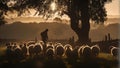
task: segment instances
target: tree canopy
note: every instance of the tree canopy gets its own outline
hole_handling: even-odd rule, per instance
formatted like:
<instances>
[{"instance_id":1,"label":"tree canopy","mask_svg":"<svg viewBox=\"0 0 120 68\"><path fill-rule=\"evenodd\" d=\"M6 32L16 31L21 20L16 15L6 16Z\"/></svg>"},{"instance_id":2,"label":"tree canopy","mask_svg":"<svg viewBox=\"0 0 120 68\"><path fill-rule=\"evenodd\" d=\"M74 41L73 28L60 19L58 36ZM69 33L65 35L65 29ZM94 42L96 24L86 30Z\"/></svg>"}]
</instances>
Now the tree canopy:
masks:
<instances>
[{"instance_id":1,"label":"tree canopy","mask_svg":"<svg viewBox=\"0 0 120 68\"><path fill-rule=\"evenodd\" d=\"M49 18L51 13L59 12L59 15L67 14L69 17L71 13L71 10L73 10L73 8L79 12L78 17L79 15L79 20L81 17L80 12L81 12L80 10L84 4L88 1L89 11L90 19L98 23L100 22L104 22L106 19L107 13L106 15L105 5L104 7L105 3L111 2L113 0L0 0L0 11L4 14L2 15L6 14L7 11L12 11L14 10L18 11L18 16L19 16L23 13L25 12L23 11L30 9L28 8L32 8L36 10L38 12L35 12L40 14L38 15L48 16ZM52 11L50 8L50 6L52 2L55 2L56 6L57 4L56 10Z\"/></svg>"}]
</instances>

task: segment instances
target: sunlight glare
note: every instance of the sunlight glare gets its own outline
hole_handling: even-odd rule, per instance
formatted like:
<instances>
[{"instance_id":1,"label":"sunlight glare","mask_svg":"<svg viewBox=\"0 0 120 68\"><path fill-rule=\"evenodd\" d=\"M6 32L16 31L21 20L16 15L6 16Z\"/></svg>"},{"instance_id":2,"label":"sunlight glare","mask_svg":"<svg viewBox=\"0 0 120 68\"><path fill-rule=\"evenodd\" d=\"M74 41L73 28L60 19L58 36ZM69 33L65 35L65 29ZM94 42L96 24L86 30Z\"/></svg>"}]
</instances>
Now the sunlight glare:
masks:
<instances>
[{"instance_id":1,"label":"sunlight glare","mask_svg":"<svg viewBox=\"0 0 120 68\"><path fill-rule=\"evenodd\" d=\"M50 6L51 10L54 11L56 10L56 3L54 2L52 2Z\"/></svg>"},{"instance_id":2,"label":"sunlight glare","mask_svg":"<svg viewBox=\"0 0 120 68\"><path fill-rule=\"evenodd\" d=\"M18 2L16 1L11 0L7 2L7 6L10 7L16 6L14 5Z\"/></svg>"}]
</instances>

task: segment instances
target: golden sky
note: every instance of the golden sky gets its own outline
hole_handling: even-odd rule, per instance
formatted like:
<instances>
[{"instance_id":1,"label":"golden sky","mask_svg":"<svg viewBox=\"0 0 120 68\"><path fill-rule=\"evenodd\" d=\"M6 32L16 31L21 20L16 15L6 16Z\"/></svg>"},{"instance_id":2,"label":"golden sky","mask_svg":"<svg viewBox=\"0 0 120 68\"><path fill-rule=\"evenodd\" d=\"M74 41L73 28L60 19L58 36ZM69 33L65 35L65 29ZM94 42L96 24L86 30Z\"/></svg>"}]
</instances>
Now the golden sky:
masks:
<instances>
[{"instance_id":1,"label":"golden sky","mask_svg":"<svg viewBox=\"0 0 120 68\"><path fill-rule=\"evenodd\" d=\"M112 3L110 3L106 4L106 8L108 16L109 15L120 15L120 0L113 0Z\"/></svg>"}]
</instances>

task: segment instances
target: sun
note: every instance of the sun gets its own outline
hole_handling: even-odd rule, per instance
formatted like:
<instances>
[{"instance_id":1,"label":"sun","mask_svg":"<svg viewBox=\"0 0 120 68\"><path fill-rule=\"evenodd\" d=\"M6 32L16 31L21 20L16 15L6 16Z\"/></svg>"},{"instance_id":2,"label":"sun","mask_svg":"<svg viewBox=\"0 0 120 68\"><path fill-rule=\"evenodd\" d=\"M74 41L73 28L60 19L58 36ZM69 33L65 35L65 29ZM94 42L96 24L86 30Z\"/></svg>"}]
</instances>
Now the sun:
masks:
<instances>
[{"instance_id":1,"label":"sun","mask_svg":"<svg viewBox=\"0 0 120 68\"><path fill-rule=\"evenodd\" d=\"M50 6L50 9L53 11L55 11L57 7L56 3L54 2L52 2Z\"/></svg>"}]
</instances>

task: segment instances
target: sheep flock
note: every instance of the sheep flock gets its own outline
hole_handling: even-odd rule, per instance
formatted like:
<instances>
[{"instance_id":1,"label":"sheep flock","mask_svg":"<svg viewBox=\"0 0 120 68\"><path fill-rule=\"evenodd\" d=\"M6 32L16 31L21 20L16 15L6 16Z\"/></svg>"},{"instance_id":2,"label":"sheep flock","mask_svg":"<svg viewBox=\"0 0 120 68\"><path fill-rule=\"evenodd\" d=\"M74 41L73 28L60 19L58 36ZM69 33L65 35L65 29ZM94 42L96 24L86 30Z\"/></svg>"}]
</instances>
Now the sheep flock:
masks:
<instances>
[{"instance_id":1,"label":"sheep flock","mask_svg":"<svg viewBox=\"0 0 120 68\"><path fill-rule=\"evenodd\" d=\"M45 45L43 41L36 41L38 42L32 41L28 41L30 42L18 43L12 43L6 44L7 48L6 52L9 57L13 57L17 59L20 58L18 59L22 59L24 57L28 56L32 57L40 55L39 56L55 57L65 57L69 58L76 57L80 58L81 57L94 57L98 56L101 51L101 47L100 49L99 45L95 44L97 45L90 46L86 45L78 46L73 47L72 45L68 44L62 45L64 44L59 43L47 42ZM111 46L109 48L110 51L109 52L111 55L116 57L117 56L118 56L119 47Z\"/></svg>"}]
</instances>

